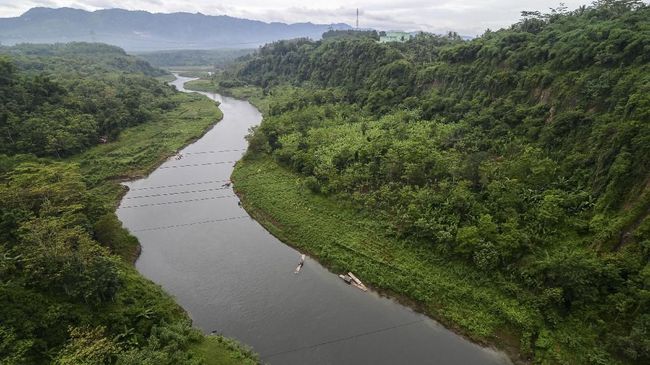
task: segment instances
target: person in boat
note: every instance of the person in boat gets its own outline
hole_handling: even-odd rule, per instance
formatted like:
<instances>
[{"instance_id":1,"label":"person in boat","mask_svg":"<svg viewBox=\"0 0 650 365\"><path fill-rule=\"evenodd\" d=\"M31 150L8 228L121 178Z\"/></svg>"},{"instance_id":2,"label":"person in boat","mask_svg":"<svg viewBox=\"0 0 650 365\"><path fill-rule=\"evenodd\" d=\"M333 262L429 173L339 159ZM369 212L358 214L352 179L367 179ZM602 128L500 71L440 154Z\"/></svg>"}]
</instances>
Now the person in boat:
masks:
<instances>
[{"instance_id":1,"label":"person in boat","mask_svg":"<svg viewBox=\"0 0 650 365\"><path fill-rule=\"evenodd\" d=\"M339 276L345 283L350 284L351 284L352 280L352 278L347 275L340 274Z\"/></svg>"},{"instance_id":2,"label":"person in boat","mask_svg":"<svg viewBox=\"0 0 650 365\"><path fill-rule=\"evenodd\" d=\"M304 264L304 255L302 255L299 264L296 269L295 268L294 274L298 274L299 272L302 268Z\"/></svg>"}]
</instances>

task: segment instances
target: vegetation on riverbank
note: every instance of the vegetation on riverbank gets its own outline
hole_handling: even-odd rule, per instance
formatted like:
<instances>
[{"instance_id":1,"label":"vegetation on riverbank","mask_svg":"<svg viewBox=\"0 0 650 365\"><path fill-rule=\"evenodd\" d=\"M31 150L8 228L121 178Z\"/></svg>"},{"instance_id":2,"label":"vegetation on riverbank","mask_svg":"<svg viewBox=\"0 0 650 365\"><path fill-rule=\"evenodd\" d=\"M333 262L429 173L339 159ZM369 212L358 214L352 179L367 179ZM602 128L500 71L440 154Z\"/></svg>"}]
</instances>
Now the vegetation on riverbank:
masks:
<instances>
[{"instance_id":1,"label":"vegetation on riverbank","mask_svg":"<svg viewBox=\"0 0 650 365\"><path fill-rule=\"evenodd\" d=\"M86 44L50 46L23 46L0 49L9 56L0 59L3 76L0 80L0 132L3 138L0 153L0 325L0 356L3 364L199 364L256 362L255 355L225 339L206 337L192 327L186 313L158 286L141 276L131 264L137 255L138 240L125 230L113 212L124 190L119 181L145 175L187 143L197 138L222 116L214 102L197 95L181 94L152 78L163 73L111 46Z\"/></svg>"},{"instance_id":2,"label":"vegetation on riverbank","mask_svg":"<svg viewBox=\"0 0 650 365\"><path fill-rule=\"evenodd\" d=\"M298 40L269 44L248 60L230 71L219 86L258 86L271 101L262 125L251 134L248 158L237 166L234 176L245 203L278 237L309 251L335 270L356 269L375 287L412 298L429 313L473 337L517 346L522 357L543 364L629 364L650 362L650 264L650 171L649 84L650 8L638 1L604 0L571 12L561 7L548 14L528 11L520 23L467 42L452 34L445 36L420 35L405 43L379 44L371 39Z\"/></svg>"},{"instance_id":3,"label":"vegetation on riverbank","mask_svg":"<svg viewBox=\"0 0 650 365\"><path fill-rule=\"evenodd\" d=\"M269 98L264 94L264 90L260 87L251 85L245 85L225 87L220 84L221 76L222 75L218 74L208 77L204 77L197 80L188 81L185 85L185 89L190 90L215 93L219 93L226 96L247 100L263 113L269 110Z\"/></svg>"},{"instance_id":4,"label":"vegetation on riverbank","mask_svg":"<svg viewBox=\"0 0 650 365\"><path fill-rule=\"evenodd\" d=\"M129 262L134 262L137 257L139 246L138 242L122 232L121 224L112 213L125 190L119 182L143 177L151 172L167 158L175 154L182 147L201 137L212 125L222 118L222 113L213 101L195 94L177 93L172 98L179 105L174 109L162 115L154 121L127 129L121 133L119 139L111 143L98 145L83 153L70 157L69 162L78 165L86 183L95 199L96 204L100 204L110 217L104 216L97 223L95 229L101 227L104 231L110 227L110 234L101 234L106 238L106 242L101 242Z\"/></svg>"},{"instance_id":5,"label":"vegetation on riverbank","mask_svg":"<svg viewBox=\"0 0 650 365\"><path fill-rule=\"evenodd\" d=\"M225 67L231 63L237 58L248 55L254 51L253 49L231 49L198 50L174 50L164 51L142 52L136 53L137 56L147 61L154 66L164 68L176 69L180 68L185 69L200 69L208 67L212 69L216 69Z\"/></svg>"},{"instance_id":6,"label":"vegetation on riverbank","mask_svg":"<svg viewBox=\"0 0 650 365\"><path fill-rule=\"evenodd\" d=\"M504 324L513 319L533 318L536 314L508 296L507 292L499 290L499 285L462 262L452 262L436 255L425 246L413 247L412 242L396 238L384 233L385 229L377 217L357 209L352 205L314 193L309 189L310 179L281 166L271 158L251 156L238 162L232 177L236 190L246 210L270 232L284 242L315 258L335 273L352 271L373 288L399 298L443 323L476 341L496 343L513 354L518 352L519 344L504 332Z\"/></svg>"},{"instance_id":7,"label":"vegetation on riverbank","mask_svg":"<svg viewBox=\"0 0 650 365\"><path fill-rule=\"evenodd\" d=\"M209 67L205 68L186 68L174 69L170 72L176 73L182 77L198 78L209 79L210 75L215 69Z\"/></svg>"},{"instance_id":8,"label":"vegetation on riverbank","mask_svg":"<svg viewBox=\"0 0 650 365\"><path fill-rule=\"evenodd\" d=\"M199 79L190 81L185 83L184 87L188 90L217 93L220 91L217 85L213 83L210 79L204 78Z\"/></svg>"},{"instance_id":9,"label":"vegetation on riverbank","mask_svg":"<svg viewBox=\"0 0 650 365\"><path fill-rule=\"evenodd\" d=\"M257 359L257 355L250 349L231 339L222 336L214 335L204 337L201 341L196 342L190 349L203 359L205 365L255 365L260 363Z\"/></svg>"}]
</instances>

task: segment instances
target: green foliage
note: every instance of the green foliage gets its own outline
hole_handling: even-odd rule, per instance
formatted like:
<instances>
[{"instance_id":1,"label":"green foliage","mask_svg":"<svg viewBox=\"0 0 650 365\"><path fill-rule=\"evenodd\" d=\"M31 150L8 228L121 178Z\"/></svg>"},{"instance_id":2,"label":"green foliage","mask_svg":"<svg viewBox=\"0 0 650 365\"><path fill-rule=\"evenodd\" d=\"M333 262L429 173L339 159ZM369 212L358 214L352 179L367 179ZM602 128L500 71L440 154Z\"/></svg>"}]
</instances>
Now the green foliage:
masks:
<instances>
[{"instance_id":1,"label":"green foliage","mask_svg":"<svg viewBox=\"0 0 650 365\"><path fill-rule=\"evenodd\" d=\"M57 365L94 365L111 364L113 359L117 354L119 350L118 346L104 335L105 328L100 327L95 328L72 328L70 332L70 340L63 349L57 356L53 363Z\"/></svg>"},{"instance_id":2,"label":"green foliage","mask_svg":"<svg viewBox=\"0 0 650 365\"><path fill-rule=\"evenodd\" d=\"M63 228L64 223L53 218L48 220L38 219L31 221L21 227L21 238L12 254L20 255L19 264L19 272L24 275L25 285L44 291L61 292L73 299L93 303L103 302L112 299L119 288L119 282L115 262L80 228Z\"/></svg>"},{"instance_id":3,"label":"green foliage","mask_svg":"<svg viewBox=\"0 0 650 365\"><path fill-rule=\"evenodd\" d=\"M336 272L354 271L368 284L381 290L416 300L422 310L442 321L462 328L464 333L478 340L492 336L508 323L514 322L525 328L532 326L538 315L536 311L509 297L508 291L514 291L526 299L533 300L532 296L501 278L487 276L461 261L442 258L419 241L399 239L393 236L372 212L360 212L355 206L311 192L309 187L311 176L305 177L280 166L268 157L259 158L250 156L238 163L232 177L246 209L271 232L284 241L318 258L320 262Z\"/></svg>"},{"instance_id":4,"label":"green foliage","mask_svg":"<svg viewBox=\"0 0 650 365\"><path fill-rule=\"evenodd\" d=\"M401 261L393 252L403 250L428 262L412 269L412 282L442 259L485 277L500 295L520 305L520 312L502 307L468 315L481 299L453 302L455 310L445 313L432 312L478 336L494 336L501 327L518 334L523 353L532 353L540 363L648 363L645 314L650 310L645 279L650 258L647 224L650 205L650 131L649 118L650 65L647 48L650 43L650 8L639 1L606 0L569 12L561 7L548 14L526 12L521 22L497 32L489 31L473 41L422 35L401 44L379 44L366 39L333 39L317 42L302 40L269 44L229 74L233 77L265 89L271 102L263 123L247 138L251 143L247 164L277 172L268 158L296 174L305 192L284 200L314 199L307 192L368 214L386 235L397 241L371 253L355 247L354 252L374 261L383 255ZM356 265L358 271L365 270L355 257L341 253L336 242L320 237L328 232L340 232L340 222L322 226L319 235L302 236L296 227L309 224L300 216L282 213L268 191L244 176L237 186L251 196L249 202L292 230L280 233L297 245L307 245L316 255L337 269ZM374 284L436 307L430 295L457 295L461 288L425 289L411 287L401 272L366 273ZM318 248L303 242L320 242Z\"/></svg>"},{"instance_id":5,"label":"green foliage","mask_svg":"<svg viewBox=\"0 0 650 365\"><path fill-rule=\"evenodd\" d=\"M139 244L136 237L131 235L128 231L124 230L121 223L114 212L109 212L97 219L93 226L94 238L103 246L108 248L113 253L121 257L129 262L135 262L136 256L134 250Z\"/></svg>"},{"instance_id":6,"label":"green foliage","mask_svg":"<svg viewBox=\"0 0 650 365\"><path fill-rule=\"evenodd\" d=\"M386 45L379 44L371 39L362 38L358 40L354 39L346 39L334 41L313 42L303 39L276 42L265 46L260 49L257 56L248 61L239 72L239 77L243 80L266 88L278 84L281 80L295 83L310 82L320 86L337 86L353 91L359 89L375 68L387 64L400 58L399 52Z\"/></svg>"},{"instance_id":7,"label":"green foliage","mask_svg":"<svg viewBox=\"0 0 650 365\"><path fill-rule=\"evenodd\" d=\"M257 355L250 349L231 339L221 336L211 335L205 337L203 341L196 343L193 349L198 356L202 358L206 365L254 365L260 362ZM230 351L223 351L224 348Z\"/></svg>"},{"instance_id":8,"label":"green foliage","mask_svg":"<svg viewBox=\"0 0 650 365\"><path fill-rule=\"evenodd\" d=\"M211 80L204 79L200 79L198 80L193 80L188 82L184 84L184 88L191 90L207 92L217 92L217 88Z\"/></svg>"},{"instance_id":9,"label":"green foliage","mask_svg":"<svg viewBox=\"0 0 650 365\"><path fill-rule=\"evenodd\" d=\"M0 157L0 319L0 364L206 364L195 348L200 344L213 353L225 358L255 359L247 351L222 343L209 343L193 328L185 312L160 288L139 275L130 264L137 257L138 241L122 228L113 210L124 190L117 179L144 175L187 143L197 138L222 116L214 102L201 96L178 93L136 69L130 69L130 59L113 46L78 45L22 46L10 50L27 54L13 58L18 62L0 59L0 96L3 102L0 107L1 152ZM116 134L107 143L97 144L97 133L102 130ZM50 75L24 67L25 62L41 65Z\"/></svg>"},{"instance_id":10,"label":"green foliage","mask_svg":"<svg viewBox=\"0 0 650 365\"><path fill-rule=\"evenodd\" d=\"M0 57L0 69L4 70L0 88L0 154L31 153L41 156L53 156L60 157L77 153L97 144L102 140L115 140L122 129L151 121L175 106L171 98L173 91L168 87L146 76L157 76L161 73L144 62L126 55L121 49L104 45L78 43L74 44L48 46L24 45L6 48L0 48L0 52L10 56Z\"/></svg>"},{"instance_id":11,"label":"green foliage","mask_svg":"<svg viewBox=\"0 0 650 365\"><path fill-rule=\"evenodd\" d=\"M186 67L199 66L211 66L215 68L222 68L233 62L237 59L248 55L253 52L253 49L217 49L213 50L184 50L162 51L139 53L136 55L153 65L159 67L177 67L182 66Z\"/></svg>"},{"instance_id":12,"label":"green foliage","mask_svg":"<svg viewBox=\"0 0 650 365\"><path fill-rule=\"evenodd\" d=\"M350 38L354 39L355 38L367 38L379 41L379 33L374 30L329 30L323 34L321 38L325 40L329 39Z\"/></svg>"},{"instance_id":13,"label":"green foliage","mask_svg":"<svg viewBox=\"0 0 650 365\"><path fill-rule=\"evenodd\" d=\"M146 61L127 55L125 51L118 47L100 43L70 42L72 43L40 44L25 43L9 47L0 47L0 53L9 55L17 60L21 68L32 73L39 73L44 72L53 74L60 79L71 74L87 76L118 70L127 74L141 74L154 77L167 74L167 72L151 66Z\"/></svg>"}]
</instances>

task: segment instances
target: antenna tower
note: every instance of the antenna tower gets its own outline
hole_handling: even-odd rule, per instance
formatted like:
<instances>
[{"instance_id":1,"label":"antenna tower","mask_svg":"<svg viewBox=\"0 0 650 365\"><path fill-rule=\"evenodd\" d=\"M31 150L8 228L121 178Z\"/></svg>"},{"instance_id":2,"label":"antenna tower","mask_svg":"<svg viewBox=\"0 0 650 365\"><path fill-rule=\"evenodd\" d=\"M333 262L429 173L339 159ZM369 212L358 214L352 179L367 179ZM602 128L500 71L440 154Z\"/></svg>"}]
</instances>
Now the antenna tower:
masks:
<instances>
[{"instance_id":1,"label":"antenna tower","mask_svg":"<svg viewBox=\"0 0 650 365\"><path fill-rule=\"evenodd\" d=\"M356 28L358 31L359 25L359 10L357 7L356 12Z\"/></svg>"}]
</instances>

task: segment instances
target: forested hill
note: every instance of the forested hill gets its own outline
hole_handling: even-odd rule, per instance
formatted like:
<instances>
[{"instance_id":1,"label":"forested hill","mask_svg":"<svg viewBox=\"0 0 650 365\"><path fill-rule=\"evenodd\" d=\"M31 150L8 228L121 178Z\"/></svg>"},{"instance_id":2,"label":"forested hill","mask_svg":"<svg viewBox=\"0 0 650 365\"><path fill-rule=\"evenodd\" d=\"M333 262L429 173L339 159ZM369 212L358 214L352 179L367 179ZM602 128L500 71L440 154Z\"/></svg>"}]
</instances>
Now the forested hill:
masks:
<instances>
[{"instance_id":1,"label":"forested hill","mask_svg":"<svg viewBox=\"0 0 650 365\"><path fill-rule=\"evenodd\" d=\"M159 114L174 107L175 103L169 100L173 90L150 77L166 74L116 47L100 44L73 43L50 45L22 45L11 47L0 47L0 68L2 72L0 83L0 97L3 102L0 106L0 154L31 153L41 156L65 156L79 152L100 142L113 140L125 128L150 121Z\"/></svg>"},{"instance_id":2,"label":"forested hill","mask_svg":"<svg viewBox=\"0 0 650 365\"><path fill-rule=\"evenodd\" d=\"M31 73L45 73L53 77L63 79L69 76L91 76L105 74L111 72L123 74L139 74L147 76L160 76L166 74L166 72L152 66L145 61L129 55L122 49L118 47L100 43L74 42L70 43L40 44L21 44L13 46L0 46L0 54L12 58L18 69Z\"/></svg>"},{"instance_id":3,"label":"forested hill","mask_svg":"<svg viewBox=\"0 0 650 365\"><path fill-rule=\"evenodd\" d=\"M211 66L217 68L222 68L232 63L239 58L254 52L253 48L245 48L239 49L232 48L228 49L202 50L183 50L161 51L148 52L138 53L137 56L147 61L152 65L159 67L180 67L195 66L200 67Z\"/></svg>"},{"instance_id":4,"label":"forested hill","mask_svg":"<svg viewBox=\"0 0 650 365\"><path fill-rule=\"evenodd\" d=\"M351 29L347 24L320 24L304 23L288 24L275 22L271 23L225 16L213 16L201 14L179 13L164 14L118 9L108 9L91 12L69 8L33 8L19 17L11 18L0 18L0 44L11 45L19 43L49 43L78 41L107 43L119 46L129 51L146 51L180 49L253 48L275 40L303 37L319 39L322 33L330 29Z\"/></svg>"},{"instance_id":5,"label":"forested hill","mask_svg":"<svg viewBox=\"0 0 650 365\"><path fill-rule=\"evenodd\" d=\"M650 8L639 1L602 0L571 12L559 7L547 14L529 12L510 28L489 32L471 41L422 34L405 43L380 44L371 39L341 39L286 41L267 45L235 71L229 85L247 83L263 87L273 100L263 123L251 137L251 157L270 155L280 164L301 174L311 191L350 203L385 223L386 234L403 239L418 250L426 249L436 260L441 258L489 278L512 303L492 301L481 322L445 317L470 332L493 338L505 328L513 330L523 353L532 355L539 363L646 363L650 361L650 126ZM440 304L417 289L404 289L401 293L414 298L429 298L431 309ZM444 297L461 289L449 285Z\"/></svg>"},{"instance_id":6,"label":"forested hill","mask_svg":"<svg viewBox=\"0 0 650 365\"><path fill-rule=\"evenodd\" d=\"M212 126L221 113L213 102L200 96L181 93L148 75L159 75L160 71L112 46L96 44L70 44L49 46L20 46L0 49L0 363L4 365L41 364L192 364L215 363L199 354L205 351L227 363L252 364L256 361L231 341L215 336L207 338L191 327L191 321L180 307L158 287L138 274L132 265L138 251L137 239L124 230L113 211L124 191L117 179L145 174L161 161Z\"/></svg>"}]
</instances>

